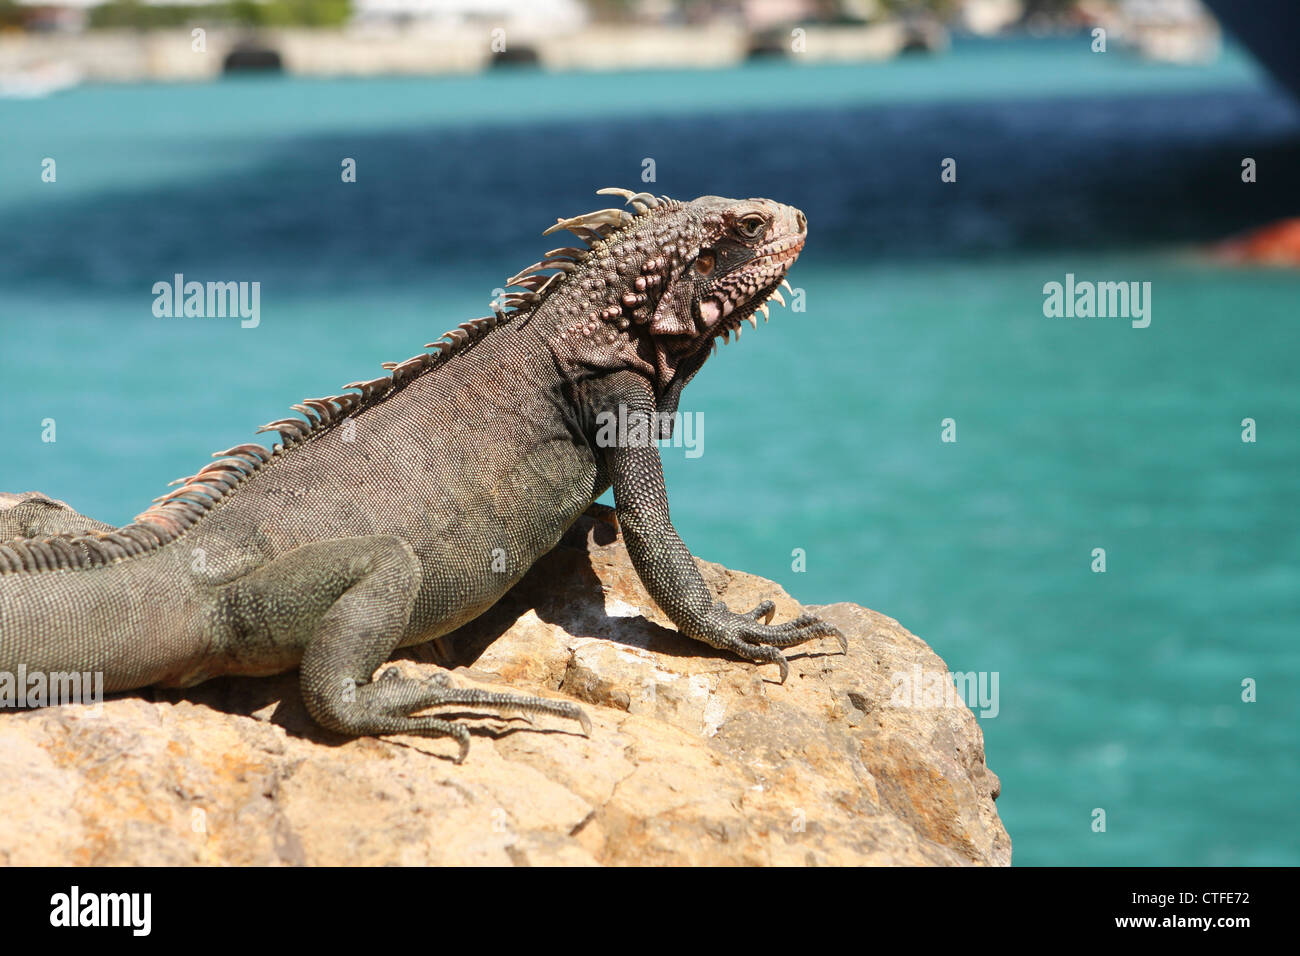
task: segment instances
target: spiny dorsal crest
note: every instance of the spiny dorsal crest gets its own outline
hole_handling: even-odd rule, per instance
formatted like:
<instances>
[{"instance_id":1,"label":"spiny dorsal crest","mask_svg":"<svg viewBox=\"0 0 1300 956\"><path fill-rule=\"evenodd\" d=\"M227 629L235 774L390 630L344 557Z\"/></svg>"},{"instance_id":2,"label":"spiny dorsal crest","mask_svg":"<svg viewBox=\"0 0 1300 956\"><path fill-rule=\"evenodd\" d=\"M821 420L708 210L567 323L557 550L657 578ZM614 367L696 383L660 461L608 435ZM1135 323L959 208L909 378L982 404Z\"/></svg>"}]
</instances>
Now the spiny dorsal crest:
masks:
<instances>
[{"instance_id":1,"label":"spiny dorsal crest","mask_svg":"<svg viewBox=\"0 0 1300 956\"><path fill-rule=\"evenodd\" d=\"M277 431L282 439L269 449L257 443L244 443L213 455L215 460L193 475L170 483L178 488L160 497L131 523L110 532L66 533L43 538L0 541L0 574L92 568L151 552L176 540L247 479L288 451L388 397L420 375L439 366L493 330L534 309L589 257L594 247L658 211L674 208L679 204L669 198L613 187L598 190L598 194L622 196L635 214L614 207L558 221L542 235L568 230L585 245L549 250L542 259L508 279L505 286L524 290L506 294L491 316L466 321L425 346L437 351L421 353L399 363L382 363L388 375L343 386L357 391L309 400L290 406L304 418L285 418L260 427L257 432Z\"/></svg>"}]
</instances>

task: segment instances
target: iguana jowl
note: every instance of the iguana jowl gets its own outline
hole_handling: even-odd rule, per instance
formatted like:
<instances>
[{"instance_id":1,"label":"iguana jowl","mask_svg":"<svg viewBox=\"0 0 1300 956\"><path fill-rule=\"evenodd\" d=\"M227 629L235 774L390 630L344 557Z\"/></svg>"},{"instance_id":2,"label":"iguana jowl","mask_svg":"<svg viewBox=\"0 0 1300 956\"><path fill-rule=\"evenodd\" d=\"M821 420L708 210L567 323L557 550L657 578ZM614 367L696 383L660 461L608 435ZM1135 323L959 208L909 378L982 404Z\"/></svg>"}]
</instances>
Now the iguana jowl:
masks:
<instances>
[{"instance_id":1,"label":"iguana jowl","mask_svg":"<svg viewBox=\"0 0 1300 956\"><path fill-rule=\"evenodd\" d=\"M402 677L393 668L372 679L394 649L443 636L491 607L611 484L626 548L648 592L683 634L753 661L788 667L780 649L839 632L810 615L772 626L772 602L738 614L713 598L671 522L656 437L666 437L682 391L717 345L766 308L804 244L807 223L801 211L769 200L705 197L689 202L607 188L636 210L611 208L555 223L582 239L583 246L556 249L508 281L513 291L494 315L463 324L380 378L345 386L353 391L292 406L303 415L263 426L281 435L271 450L250 443L231 448L127 525L114 529L54 510L44 535L0 541L0 671L102 671L106 690L190 685L220 674L266 675L298 667L305 706L320 725L350 735L403 733L453 736L464 759L470 738L464 725L415 712L450 704L559 715L590 723L574 703L450 687L445 673L426 681ZM601 424L614 416L659 422L649 440L602 443Z\"/></svg>"}]
</instances>

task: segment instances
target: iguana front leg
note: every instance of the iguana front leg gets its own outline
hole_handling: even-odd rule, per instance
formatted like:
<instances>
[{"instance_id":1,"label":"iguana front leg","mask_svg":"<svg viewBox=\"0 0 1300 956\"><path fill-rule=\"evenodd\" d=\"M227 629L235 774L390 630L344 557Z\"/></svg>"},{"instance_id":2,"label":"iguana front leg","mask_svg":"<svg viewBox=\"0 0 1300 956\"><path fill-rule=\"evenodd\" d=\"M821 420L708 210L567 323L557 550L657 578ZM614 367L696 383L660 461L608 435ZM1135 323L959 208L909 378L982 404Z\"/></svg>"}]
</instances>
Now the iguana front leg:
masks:
<instances>
[{"instance_id":1,"label":"iguana front leg","mask_svg":"<svg viewBox=\"0 0 1300 956\"><path fill-rule=\"evenodd\" d=\"M834 626L808 614L776 626L770 623L775 607L770 600L745 613L734 613L711 594L689 551L671 523L661 460L654 438L658 431L649 427L650 441L635 441L637 417L654 413L653 396L635 381L622 387L611 409L616 416L621 403L629 426L625 440L604 449L614 492L617 518L629 555L647 591L683 634L755 662L777 662L783 683L788 674L788 664L778 648L794 646L819 637L835 636L847 652L847 640Z\"/></svg>"}]
</instances>

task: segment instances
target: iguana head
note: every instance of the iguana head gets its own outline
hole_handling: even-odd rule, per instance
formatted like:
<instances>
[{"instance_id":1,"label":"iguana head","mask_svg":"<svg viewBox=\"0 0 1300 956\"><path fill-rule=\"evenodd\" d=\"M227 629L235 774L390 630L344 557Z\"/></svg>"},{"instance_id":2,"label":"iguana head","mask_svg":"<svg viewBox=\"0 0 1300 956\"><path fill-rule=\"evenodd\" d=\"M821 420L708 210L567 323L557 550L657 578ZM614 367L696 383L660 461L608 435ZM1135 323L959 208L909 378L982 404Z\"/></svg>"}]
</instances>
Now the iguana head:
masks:
<instances>
[{"instance_id":1,"label":"iguana head","mask_svg":"<svg viewBox=\"0 0 1300 956\"><path fill-rule=\"evenodd\" d=\"M519 275L544 267L559 268L568 275L545 304L547 317L554 319L554 349L559 357L592 367L635 367L651 378L660 396L679 391L701 366L720 337L726 343L746 320L757 328L756 312L766 312L769 296L782 301L778 289L806 240L806 218L799 210L768 199L733 200L709 195L687 203L620 189L606 189L599 192L624 196L637 213L612 208L558 222L550 231L568 229L591 244L591 250L552 250L547 259ZM543 293L550 278L538 281L533 289Z\"/></svg>"}]
</instances>

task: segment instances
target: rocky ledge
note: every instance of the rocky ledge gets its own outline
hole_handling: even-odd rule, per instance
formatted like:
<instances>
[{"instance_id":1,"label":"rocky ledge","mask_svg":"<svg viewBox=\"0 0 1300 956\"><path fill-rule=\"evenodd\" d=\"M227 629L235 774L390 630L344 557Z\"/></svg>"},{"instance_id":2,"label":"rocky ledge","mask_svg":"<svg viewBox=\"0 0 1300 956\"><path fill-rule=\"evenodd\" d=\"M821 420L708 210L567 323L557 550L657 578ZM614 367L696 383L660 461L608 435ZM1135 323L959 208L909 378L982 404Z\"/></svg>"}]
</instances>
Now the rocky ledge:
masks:
<instances>
[{"instance_id":1,"label":"rocky ledge","mask_svg":"<svg viewBox=\"0 0 1300 956\"><path fill-rule=\"evenodd\" d=\"M447 662L457 683L583 701L595 726L588 740L568 721L471 715L473 740L468 760L457 767L453 741L414 737L344 740L317 729L299 703L295 676L219 679L188 690L115 695L98 709L72 706L0 714L0 861L7 864L504 864L813 864L1008 865L1012 847L995 809L999 780L985 765L982 734L966 706L906 707L890 704L895 673L948 673L936 653L892 619L847 602L811 608L849 636L847 656L832 639L792 650L789 680L780 686L773 666L757 668L679 636L645 593L612 524L584 517L500 604L461 631L405 657L399 666L416 674ZM772 598L780 621L798 614L801 606L770 581L700 561L707 583L735 610Z\"/></svg>"}]
</instances>

